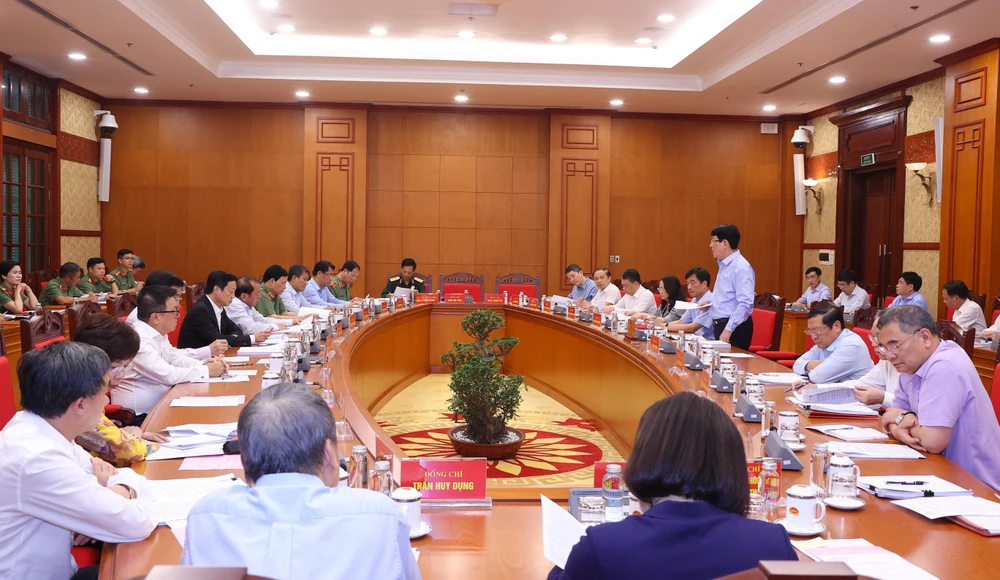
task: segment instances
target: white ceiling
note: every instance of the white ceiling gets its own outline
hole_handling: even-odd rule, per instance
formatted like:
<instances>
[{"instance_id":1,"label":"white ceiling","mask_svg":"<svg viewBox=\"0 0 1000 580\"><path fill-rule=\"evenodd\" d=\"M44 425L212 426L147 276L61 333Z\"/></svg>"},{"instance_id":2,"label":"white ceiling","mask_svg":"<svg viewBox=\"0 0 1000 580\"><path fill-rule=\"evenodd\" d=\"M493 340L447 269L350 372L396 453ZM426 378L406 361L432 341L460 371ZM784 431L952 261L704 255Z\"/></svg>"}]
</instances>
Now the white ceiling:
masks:
<instances>
[{"instance_id":1,"label":"white ceiling","mask_svg":"<svg viewBox=\"0 0 1000 580\"><path fill-rule=\"evenodd\" d=\"M981 0L766 96L760 92L857 48L957 5L963 0L499 0L496 17L449 16L447 0L383 0L364 2L321 0L279 0L278 10L264 10L256 0L33 0L38 4L153 74L145 76L15 0L0 0L0 50L14 56L14 61L54 77L63 78L109 98L125 98L284 102L307 101L450 105L459 90L471 97L466 106L609 109L612 97L625 100L622 111L752 115L804 113L937 67L933 59L998 35L1000 1ZM927 38L940 32L952 35L950 43L932 44ZM373 26L385 27L389 33L378 38L367 32ZM848 77L842 86L827 83L833 74ZM85 62L68 60L70 51L87 54ZM293 24L295 33L276 33L279 24ZM476 38L458 38L458 30L475 30ZM555 32L569 36L565 43L548 40ZM674 22L658 23L660 13L676 16ZM646 35L654 42L644 46L633 41ZM765 103L778 106L773 113L761 113ZM135 95L136 85L150 89L146 96ZM311 93L307 100L294 96L297 89Z\"/></svg>"}]
</instances>

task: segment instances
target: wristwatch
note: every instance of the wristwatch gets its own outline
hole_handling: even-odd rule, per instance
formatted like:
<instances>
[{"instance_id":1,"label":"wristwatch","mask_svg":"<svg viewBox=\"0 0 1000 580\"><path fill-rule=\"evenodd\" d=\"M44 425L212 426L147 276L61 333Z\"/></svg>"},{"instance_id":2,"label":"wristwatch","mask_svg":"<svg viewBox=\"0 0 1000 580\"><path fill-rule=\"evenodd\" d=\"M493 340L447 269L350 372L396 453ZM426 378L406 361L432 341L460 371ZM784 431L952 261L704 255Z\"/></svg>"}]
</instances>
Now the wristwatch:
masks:
<instances>
[{"instance_id":1,"label":"wristwatch","mask_svg":"<svg viewBox=\"0 0 1000 580\"><path fill-rule=\"evenodd\" d=\"M915 414L915 413L911 411L907 411L897 415L894 420L895 424L898 425L900 424L905 416L911 414Z\"/></svg>"}]
</instances>

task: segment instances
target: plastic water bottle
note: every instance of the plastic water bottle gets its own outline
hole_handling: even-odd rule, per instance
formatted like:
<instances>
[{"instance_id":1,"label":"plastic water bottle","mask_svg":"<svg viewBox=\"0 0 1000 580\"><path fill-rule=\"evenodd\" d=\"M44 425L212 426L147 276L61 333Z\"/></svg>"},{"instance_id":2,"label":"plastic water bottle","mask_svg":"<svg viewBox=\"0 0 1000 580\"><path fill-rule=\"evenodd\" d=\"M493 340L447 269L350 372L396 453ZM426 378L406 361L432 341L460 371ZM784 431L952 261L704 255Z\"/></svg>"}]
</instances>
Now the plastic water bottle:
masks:
<instances>
[{"instance_id":1,"label":"plastic water bottle","mask_svg":"<svg viewBox=\"0 0 1000 580\"><path fill-rule=\"evenodd\" d=\"M602 481L602 491L605 502L605 522L616 522L623 520L623 501L624 489L621 471L621 466L617 464L609 464L605 475Z\"/></svg>"}]
</instances>

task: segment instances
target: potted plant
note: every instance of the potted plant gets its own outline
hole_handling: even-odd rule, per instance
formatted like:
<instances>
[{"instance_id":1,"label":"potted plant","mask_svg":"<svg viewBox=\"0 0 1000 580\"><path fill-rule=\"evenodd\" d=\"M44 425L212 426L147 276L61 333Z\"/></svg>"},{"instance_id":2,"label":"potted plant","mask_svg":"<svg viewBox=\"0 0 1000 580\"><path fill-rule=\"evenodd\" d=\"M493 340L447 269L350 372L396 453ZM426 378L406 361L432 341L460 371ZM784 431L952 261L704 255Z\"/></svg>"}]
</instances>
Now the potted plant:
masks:
<instances>
[{"instance_id":1,"label":"potted plant","mask_svg":"<svg viewBox=\"0 0 1000 580\"><path fill-rule=\"evenodd\" d=\"M503 318L493 310L481 309L472 312L463 318L462 328L474 341L469 343L454 342L452 350L442 355L441 361L453 371L449 386L453 394L449 401L449 409L456 421L462 420L466 424L449 430L449 437L456 452L462 456L498 459L514 457L524 440L524 433L506 425L515 418L522 399L523 376L501 374L503 359L520 341L515 337L491 338L491 334L504 326Z\"/></svg>"}]
</instances>

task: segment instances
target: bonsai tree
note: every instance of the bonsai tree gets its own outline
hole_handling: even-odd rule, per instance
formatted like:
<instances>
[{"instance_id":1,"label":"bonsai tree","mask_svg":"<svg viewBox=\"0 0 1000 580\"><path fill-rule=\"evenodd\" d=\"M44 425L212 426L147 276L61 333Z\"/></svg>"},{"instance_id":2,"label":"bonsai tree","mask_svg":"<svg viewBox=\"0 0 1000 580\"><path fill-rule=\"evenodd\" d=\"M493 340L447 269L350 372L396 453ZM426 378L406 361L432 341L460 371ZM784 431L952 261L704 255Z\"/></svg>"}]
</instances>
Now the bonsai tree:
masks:
<instances>
[{"instance_id":1,"label":"bonsai tree","mask_svg":"<svg viewBox=\"0 0 1000 580\"><path fill-rule=\"evenodd\" d=\"M520 342L516 337L490 338L491 334L505 325L502 317L492 310L480 309L465 316L462 322L462 329L474 340L470 343L453 342L453 349L442 355L441 361L453 371L449 386L453 394L448 403L457 423L461 416L466 425L462 438L472 442L489 444L505 442L508 421L513 420L522 401L521 387L523 383L523 376L501 374L502 358Z\"/></svg>"}]
</instances>

